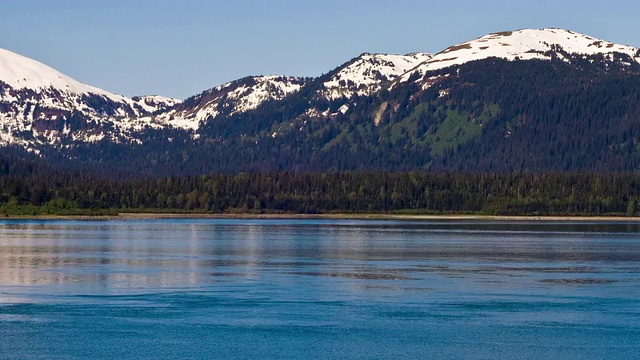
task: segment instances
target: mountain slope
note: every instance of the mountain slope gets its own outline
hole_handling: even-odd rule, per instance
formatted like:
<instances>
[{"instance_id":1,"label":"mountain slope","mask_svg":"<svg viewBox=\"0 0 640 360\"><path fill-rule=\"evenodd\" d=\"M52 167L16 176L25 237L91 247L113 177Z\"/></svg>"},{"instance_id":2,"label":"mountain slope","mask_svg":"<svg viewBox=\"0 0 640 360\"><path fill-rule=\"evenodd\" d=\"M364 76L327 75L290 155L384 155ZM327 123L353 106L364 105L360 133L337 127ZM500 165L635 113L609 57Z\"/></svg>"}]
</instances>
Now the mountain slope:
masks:
<instances>
[{"instance_id":1,"label":"mountain slope","mask_svg":"<svg viewBox=\"0 0 640 360\"><path fill-rule=\"evenodd\" d=\"M100 89L83 84L37 61L14 53L4 49L0 49L0 80L8 86L17 91L24 89L28 89L32 90L53 88L60 91L78 94L88 94L90 93L107 97L116 102L125 100L125 98L105 91Z\"/></svg>"},{"instance_id":2,"label":"mountain slope","mask_svg":"<svg viewBox=\"0 0 640 360\"><path fill-rule=\"evenodd\" d=\"M426 53L415 53L404 55L380 54L371 54L365 53L344 65L324 83L324 89L320 90L321 94L331 100L343 97L350 98L355 94L361 96L365 96L373 94L381 89L382 84L392 81L415 67L419 64L431 59L433 55Z\"/></svg>"},{"instance_id":3,"label":"mountain slope","mask_svg":"<svg viewBox=\"0 0 640 360\"><path fill-rule=\"evenodd\" d=\"M518 31L509 47L500 39L514 35L496 34L481 38L481 45L488 41L487 56L465 59L458 65L446 67L432 60L458 50L454 46L404 75L413 81L395 82L388 91L374 92L369 96L327 98L324 102L316 102L322 85L357 61L350 62L318 81L311 82L302 90L278 106L260 108L203 130L202 139L216 138L216 153L237 150L241 156L230 156L234 161L219 162L215 165L232 172L240 169L351 170L374 169L384 170L507 171L519 170L598 171L635 169L640 163L640 139L633 129L640 128L638 62L634 59L637 49L614 45L566 31L545 29ZM316 116L301 116L295 110L304 106ZM514 61L522 54L533 56L529 60ZM558 42L546 43L553 40L553 36L535 37L550 34L560 38ZM588 48L589 54L571 53L563 49L585 52ZM518 51L503 50L519 44Z\"/></svg>"},{"instance_id":4,"label":"mountain slope","mask_svg":"<svg viewBox=\"0 0 640 360\"><path fill-rule=\"evenodd\" d=\"M525 29L488 34L480 38L452 46L438 53L412 71L407 73L402 77L401 81L406 81L417 74L423 75L429 72L453 66L494 57L512 61L517 60L550 60L553 56L570 61L568 54L585 56L604 55L610 58L615 53L627 55L629 64L633 61L640 63L640 50L629 46L616 44L594 38L583 34L561 29L545 28L547 29Z\"/></svg>"},{"instance_id":5,"label":"mountain slope","mask_svg":"<svg viewBox=\"0 0 640 360\"><path fill-rule=\"evenodd\" d=\"M132 140L134 132L147 126L159 126L148 122L140 121L140 117L162 110L177 103L177 100L155 96L137 97L132 99L83 84L41 63L0 48L0 144L19 144L30 149L35 145L47 145L59 143L65 139L69 141L94 142L106 138L115 141Z\"/></svg>"},{"instance_id":6,"label":"mountain slope","mask_svg":"<svg viewBox=\"0 0 640 360\"><path fill-rule=\"evenodd\" d=\"M2 75L8 80L0 86L1 137L5 144L16 144L29 149L37 149L49 162L73 167L81 165L149 174L197 174L221 172L291 170L306 171L384 170L388 171L630 171L640 168L640 61L638 50L560 29L522 30L487 35L449 48L433 56L427 54L389 55L364 54L315 79L280 76L248 77L219 86L177 103L160 97L140 97L118 100L115 95L85 88L61 76L41 75ZM19 88L31 78L35 83Z\"/></svg>"},{"instance_id":7,"label":"mountain slope","mask_svg":"<svg viewBox=\"0 0 640 360\"><path fill-rule=\"evenodd\" d=\"M302 78L283 76L252 76L224 84L206 91L198 95L188 98L184 101L164 111L157 119L163 123L186 129L198 129L201 123L220 116L228 116L245 112L256 108L264 102L272 100L280 100L297 91L304 85L306 80Z\"/></svg>"}]
</instances>

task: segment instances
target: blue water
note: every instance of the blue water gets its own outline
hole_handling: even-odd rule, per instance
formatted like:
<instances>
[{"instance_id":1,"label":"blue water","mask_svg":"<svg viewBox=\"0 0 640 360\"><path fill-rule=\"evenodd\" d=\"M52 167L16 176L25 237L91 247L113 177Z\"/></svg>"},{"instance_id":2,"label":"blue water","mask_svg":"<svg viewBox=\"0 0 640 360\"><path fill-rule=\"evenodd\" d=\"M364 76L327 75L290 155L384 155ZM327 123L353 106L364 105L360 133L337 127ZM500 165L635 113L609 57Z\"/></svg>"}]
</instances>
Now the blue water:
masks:
<instances>
[{"instance_id":1,"label":"blue water","mask_svg":"<svg viewBox=\"0 0 640 360\"><path fill-rule=\"evenodd\" d=\"M412 359L416 358L481 359L640 359L640 225L631 223L437 222L297 220L134 220L122 221L0 221L0 359L253 359L258 358L281 359Z\"/></svg>"}]
</instances>

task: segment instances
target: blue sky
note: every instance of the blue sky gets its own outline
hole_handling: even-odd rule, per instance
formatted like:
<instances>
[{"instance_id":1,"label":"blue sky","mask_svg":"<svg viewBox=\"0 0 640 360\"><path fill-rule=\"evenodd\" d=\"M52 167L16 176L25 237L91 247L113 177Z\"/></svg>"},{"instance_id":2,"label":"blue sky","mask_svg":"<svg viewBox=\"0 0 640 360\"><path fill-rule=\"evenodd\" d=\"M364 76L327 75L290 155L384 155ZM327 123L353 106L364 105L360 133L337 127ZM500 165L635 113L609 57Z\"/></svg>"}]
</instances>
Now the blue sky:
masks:
<instances>
[{"instance_id":1,"label":"blue sky","mask_svg":"<svg viewBox=\"0 0 640 360\"><path fill-rule=\"evenodd\" d=\"M317 76L327 72L363 52L407 53L416 51L437 52L451 45L478 37L490 32L523 28L561 27L617 43L640 47L640 2L636 0L580 1L461 0L457 1L379 0L127 0L1 0L0 47L36 59L82 82L128 96L154 94L183 98L228 81L249 75L283 74L301 76Z\"/></svg>"}]
</instances>

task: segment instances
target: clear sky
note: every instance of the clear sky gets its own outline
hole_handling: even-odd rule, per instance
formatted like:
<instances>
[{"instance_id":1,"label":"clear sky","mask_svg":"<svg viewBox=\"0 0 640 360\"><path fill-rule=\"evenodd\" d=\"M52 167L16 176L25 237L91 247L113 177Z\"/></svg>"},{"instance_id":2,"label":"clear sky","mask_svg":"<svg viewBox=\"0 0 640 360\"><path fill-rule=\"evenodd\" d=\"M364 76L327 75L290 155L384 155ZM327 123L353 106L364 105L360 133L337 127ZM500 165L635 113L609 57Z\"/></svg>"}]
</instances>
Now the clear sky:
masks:
<instances>
[{"instance_id":1,"label":"clear sky","mask_svg":"<svg viewBox=\"0 0 640 360\"><path fill-rule=\"evenodd\" d=\"M601 1L577 0L239 0L0 0L0 47L38 60L82 82L128 96L154 94L184 98L225 82L249 75L283 74L301 76L317 76L327 72L363 52L403 53L416 52L437 52L451 45L473 39L491 32L524 28L561 27L616 43L640 47L640 0L613 0Z\"/></svg>"}]
</instances>

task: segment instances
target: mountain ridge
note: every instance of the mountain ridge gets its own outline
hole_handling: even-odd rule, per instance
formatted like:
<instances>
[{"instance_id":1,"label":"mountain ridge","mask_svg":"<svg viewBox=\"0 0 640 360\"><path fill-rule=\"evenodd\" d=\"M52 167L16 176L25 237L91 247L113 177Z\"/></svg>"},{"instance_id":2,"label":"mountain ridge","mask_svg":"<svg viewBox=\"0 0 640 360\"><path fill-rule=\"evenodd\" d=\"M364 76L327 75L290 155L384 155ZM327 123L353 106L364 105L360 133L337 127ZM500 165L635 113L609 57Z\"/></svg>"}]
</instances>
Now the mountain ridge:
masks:
<instances>
[{"instance_id":1,"label":"mountain ridge","mask_svg":"<svg viewBox=\"0 0 640 360\"><path fill-rule=\"evenodd\" d=\"M546 60L551 58L550 52L554 52L563 56L563 51L570 54L589 55L603 54L610 55L616 52L625 54L640 64L640 50L634 47L617 44L594 38L584 34L556 28L544 28L542 29L521 29L513 31L506 31L488 34L473 40L457 44L441 51L411 71L402 76L401 81L406 81L416 73L423 74L452 66L461 65L468 62L481 60L494 57L510 60L531 60L535 59ZM554 45L559 45L562 49L557 49Z\"/></svg>"},{"instance_id":2,"label":"mountain ridge","mask_svg":"<svg viewBox=\"0 0 640 360\"><path fill-rule=\"evenodd\" d=\"M48 67L40 82L43 86L21 87L19 74L0 81L0 145L16 145L50 159L128 166L135 162L149 162L149 170L162 167L183 173L249 170L353 170L364 169L397 170L502 169L580 169L633 168L640 157L640 136L634 132L637 100L634 82L640 71L640 49L615 44L563 29L523 29L490 34L452 46L436 54L414 53L403 55L363 53L317 78L300 78L282 75L250 76L217 86L182 101L159 96L121 97L57 83L66 79ZM597 159L553 160L559 156L581 156L571 151L600 152ZM529 155L534 161L519 158L524 155L513 142L517 140L541 153ZM557 132L579 134L585 146L578 146L557 135ZM580 127L596 132L602 139L590 138ZM532 134L539 134L541 149Z\"/></svg>"},{"instance_id":3,"label":"mountain ridge","mask_svg":"<svg viewBox=\"0 0 640 360\"><path fill-rule=\"evenodd\" d=\"M135 130L148 126L159 126L152 123L141 123L141 117L164 109L175 104L178 100L159 96L146 96L129 98L81 83L44 64L0 48L0 144L18 144L34 150L32 144L43 145L59 144L64 138L76 141L96 142L106 138L115 141L135 141ZM82 115L82 124L77 124L75 131L69 125L67 120L78 119L78 114Z\"/></svg>"}]
</instances>

